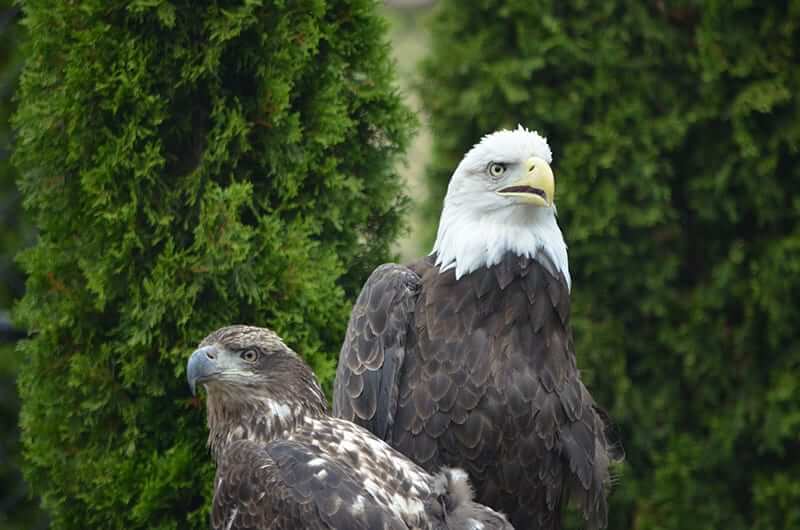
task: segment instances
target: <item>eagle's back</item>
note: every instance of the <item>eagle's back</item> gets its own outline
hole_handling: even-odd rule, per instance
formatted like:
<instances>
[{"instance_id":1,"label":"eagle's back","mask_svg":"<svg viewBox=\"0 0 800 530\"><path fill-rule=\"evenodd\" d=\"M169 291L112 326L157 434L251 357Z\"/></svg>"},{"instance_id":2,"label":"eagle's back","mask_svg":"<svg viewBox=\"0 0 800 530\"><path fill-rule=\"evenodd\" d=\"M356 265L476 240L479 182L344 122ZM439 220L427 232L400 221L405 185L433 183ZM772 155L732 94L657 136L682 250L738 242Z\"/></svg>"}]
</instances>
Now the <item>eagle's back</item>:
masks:
<instances>
[{"instance_id":1,"label":"eagle's back","mask_svg":"<svg viewBox=\"0 0 800 530\"><path fill-rule=\"evenodd\" d=\"M409 527L386 505L373 498L356 471L312 444L290 439L282 439L263 444L247 440L237 441L229 445L217 469L212 515L212 527L216 530L284 530L348 528L366 530L405 530Z\"/></svg>"},{"instance_id":2,"label":"eagle's back","mask_svg":"<svg viewBox=\"0 0 800 530\"><path fill-rule=\"evenodd\" d=\"M397 517L425 529L426 506L436 501L432 491L431 477L425 470L361 427L350 422L331 417L310 418L289 435L289 439L311 447L323 458L334 461L351 472L354 480L364 485L365 490L375 501Z\"/></svg>"},{"instance_id":3,"label":"eagle's back","mask_svg":"<svg viewBox=\"0 0 800 530\"><path fill-rule=\"evenodd\" d=\"M496 266L481 268L456 280L454 270L440 272L428 259L412 267L420 277L421 285L408 331L411 335L399 381L399 394L391 437L392 445L430 471L445 465L462 467L469 473L476 490L476 500L508 514L516 527L551 529L560 528L560 507L569 492L576 498L591 527L603 527L606 520L605 492L608 480L608 458L603 423L594 408L593 400L579 378L569 324L569 292L564 276L536 260L509 254Z\"/></svg>"},{"instance_id":4,"label":"eagle's back","mask_svg":"<svg viewBox=\"0 0 800 530\"><path fill-rule=\"evenodd\" d=\"M408 528L431 529L431 511L436 512L439 507L431 476L418 466L361 428L342 420L326 417L306 419L284 437L265 443L249 440L234 441L226 448L217 470L212 520L214 529L236 530L253 529L337 528L403 530Z\"/></svg>"}]
</instances>

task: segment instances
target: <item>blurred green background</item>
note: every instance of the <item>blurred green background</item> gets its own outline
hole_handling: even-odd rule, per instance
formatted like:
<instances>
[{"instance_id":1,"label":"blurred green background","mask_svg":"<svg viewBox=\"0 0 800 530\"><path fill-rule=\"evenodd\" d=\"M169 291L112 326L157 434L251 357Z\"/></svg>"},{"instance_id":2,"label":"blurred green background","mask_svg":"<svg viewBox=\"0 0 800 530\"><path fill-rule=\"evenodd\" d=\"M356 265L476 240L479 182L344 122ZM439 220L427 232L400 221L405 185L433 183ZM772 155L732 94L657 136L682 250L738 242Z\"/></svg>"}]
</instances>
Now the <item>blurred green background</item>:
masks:
<instances>
[{"instance_id":1,"label":"blurred green background","mask_svg":"<svg viewBox=\"0 0 800 530\"><path fill-rule=\"evenodd\" d=\"M471 3L441 0L430 24L430 50L422 69L421 98L429 118L433 147L426 177L430 190L425 227L433 226L451 171L469 145L487 131L521 123L546 135L553 150L559 220L568 245L572 279L572 321L579 367L593 395L615 421L627 453L610 505L610 528L663 529L775 529L800 527L800 305L800 2L717 1L607 1L487 0Z\"/></svg>"},{"instance_id":2,"label":"blurred green background","mask_svg":"<svg viewBox=\"0 0 800 530\"><path fill-rule=\"evenodd\" d=\"M383 5L401 92L422 123L400 170L413 203L406 233L394 247L403 262L429 251L447 178L463 152L488 131L521 123L547 136L554 150L560 220L568 244L574 282L573 316L579 365L595 397L615 418L627 455L612 496L610 529L800 529L800 174L800 2L634 1L395 1ZM25 222L8 157L12 139L7 120L14 108L14 91L22 63L18 7L2 1L2 62L0 76L0 220L0 326L8 326L8 312L25 287L12 256L35 239L34 229ZM20 478L15 373L22 360L9 331L0 350L0 529L39 529L48 524Z\"/></svg>"},{"instance_id":3,"label":"blurred green background","mask_svg":"<svg viewBox=\"0 0 800 530\"><path fill-rule=\"evenodd\" d=\"M10 162L12 136L9 120L15 108L14 94L23 63L20 45L25 36L19 25L19 8L5 0L0 3L0 530L37 530L47 527L47 517L38 509L38 500L32 497L19 469L20 452L18 420L19 402L15 382L15 376L22 359L14 350L13 342L20 336L10 323L10 311L13 301L20 298L24 291L24 277L14 262L15 252L33 243L34 231L23 215L20 195L14 184L16 173Z\"/></svg>"}]
</instances>

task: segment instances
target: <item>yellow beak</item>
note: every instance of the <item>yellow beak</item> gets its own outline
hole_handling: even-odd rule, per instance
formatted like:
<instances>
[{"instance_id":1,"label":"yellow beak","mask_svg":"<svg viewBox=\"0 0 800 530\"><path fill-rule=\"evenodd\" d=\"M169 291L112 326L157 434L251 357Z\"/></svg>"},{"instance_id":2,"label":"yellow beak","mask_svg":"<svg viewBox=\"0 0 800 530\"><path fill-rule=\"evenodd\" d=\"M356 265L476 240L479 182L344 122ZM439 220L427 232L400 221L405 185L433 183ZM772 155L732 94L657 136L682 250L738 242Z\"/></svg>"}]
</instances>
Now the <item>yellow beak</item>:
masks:
<instances>
[{"instance_id":1,"label":"yellow beak","mask_svg":"<svg viewBox=\"0 0 800 530\"><path fill-rule=\"evenodd\" d=\"M554 177L551 167L545 160L537 157L531 157L524 162L527 171L524 177L518 181L497 191L501 196L515 197L522 202L537 206L548 207L552 207L553 203L555 190Z\"/></svg>"}]
</instances>

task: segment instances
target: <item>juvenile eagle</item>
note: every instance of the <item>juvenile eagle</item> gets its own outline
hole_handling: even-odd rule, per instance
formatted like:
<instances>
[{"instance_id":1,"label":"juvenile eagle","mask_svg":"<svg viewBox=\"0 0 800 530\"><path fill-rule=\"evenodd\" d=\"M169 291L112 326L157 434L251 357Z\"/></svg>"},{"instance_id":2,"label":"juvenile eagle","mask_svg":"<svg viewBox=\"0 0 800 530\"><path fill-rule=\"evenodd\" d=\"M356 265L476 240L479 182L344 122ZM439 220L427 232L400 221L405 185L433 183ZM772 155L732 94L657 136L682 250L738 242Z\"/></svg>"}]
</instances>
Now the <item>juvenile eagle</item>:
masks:
<instances>
[{"instance_id":1,"label":"juvenile eagle","mask_svg":"<svg viewBox=\"0 0 800 530\"><path fill-rule=\"evenodd\" d=\"M244 326L229 326L208 335L188 360L187 377L193 393L198 383L206 387L210 447L217 466L211 524L215 530L380 529L453 529L468 530L513 529L502 515L471 501L472 493L464 471L446 468L433 476L359 426L328 415L326 400L310 368L274 333L266 329Z\"/></svg>"},{"instance_id":2,"label":"juvenile eagle","mask_svg":"<svg viewBox=\"0 0 800 530\"><path fill-rule=\"evenodd\" d=\"M551 151L544 137L520 127L487 135L464 156L450 180L432 254L410 265L384 264L372 272L353 308L338 365L334 391L334 415L364 426L429 471L446 466L464 467L476 488L476 500L506 513L517 528L557 530L561 525L560 511L570 495L577 503L590 529L606 526L610 452L603 412L599 410L579 377L570 326L570 281L566 245L556 219L554 176L550 167Z\"/></svg>"}]
</instances>

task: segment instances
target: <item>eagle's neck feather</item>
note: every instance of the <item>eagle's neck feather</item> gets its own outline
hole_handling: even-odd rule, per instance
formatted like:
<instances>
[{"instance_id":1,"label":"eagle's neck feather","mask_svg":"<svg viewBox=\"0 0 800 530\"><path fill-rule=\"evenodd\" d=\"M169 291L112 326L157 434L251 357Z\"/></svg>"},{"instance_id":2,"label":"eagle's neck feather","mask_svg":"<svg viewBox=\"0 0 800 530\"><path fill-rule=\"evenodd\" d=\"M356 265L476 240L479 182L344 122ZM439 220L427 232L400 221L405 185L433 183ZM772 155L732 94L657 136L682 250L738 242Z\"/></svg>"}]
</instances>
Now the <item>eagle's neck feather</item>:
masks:
<instances>
[{"instance_id":1,"label":"eagle's neck feather","mask_svg":"<svg viewBox=\"0 0 800 530\"><path fill-rule=\"evenodd\" d=\"M571 285L568 263L567 248L553 209L519 205L496 209L477 217L473 205L468 204L467 200L449 197L445 200L435 244L431 253L436 255L436 264L442 272L454 268L457 279L482 267L497 265L508 252L536 259L543 252L559 271L564 274L569 289Z\"/></svg>"},{"instance_id":2,"label":"eagle's neck feather","mask_svg":"<svg viewBox=\"0 0 800 530\"><path fill-rule=\"evenodd\" d=\"M258 387L240 388L228 388L216 392L213 388L209 389L207 404L209 433L208 444L215 459L219 459L228 445L238 440L249 440L265 443L284 436L293 431L309 417L321 417L327 415L327 403L319 385L309 369L309 373L300 386L296 375Z\"/></svg>"}]
</instances>

